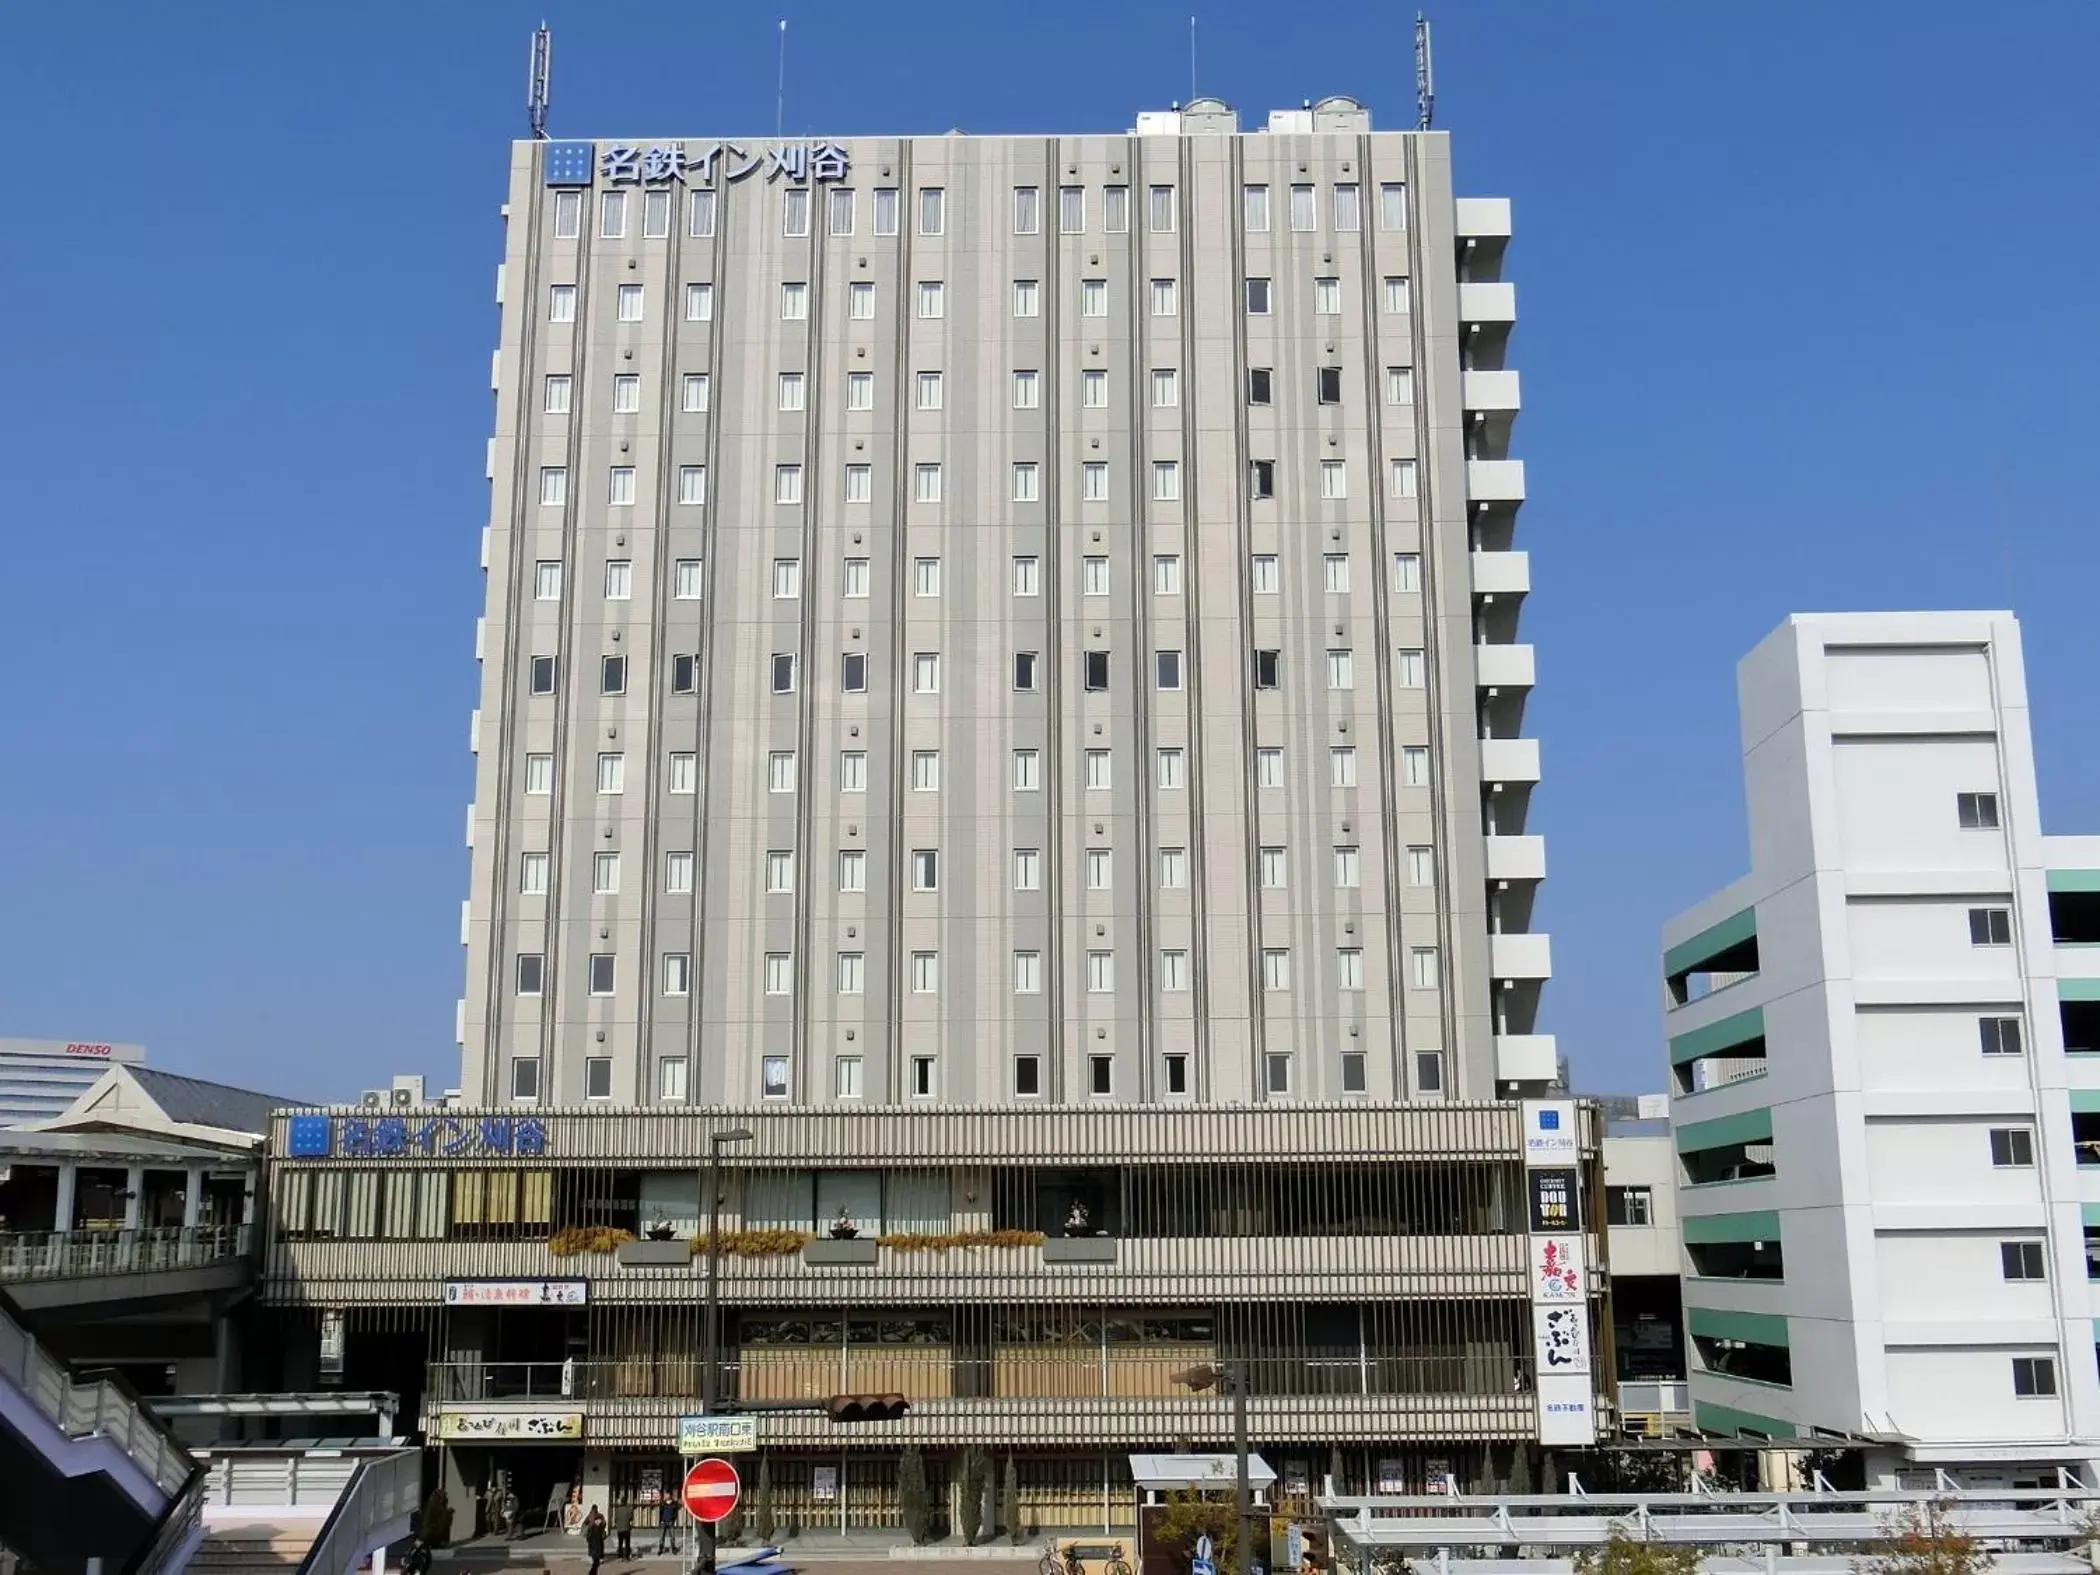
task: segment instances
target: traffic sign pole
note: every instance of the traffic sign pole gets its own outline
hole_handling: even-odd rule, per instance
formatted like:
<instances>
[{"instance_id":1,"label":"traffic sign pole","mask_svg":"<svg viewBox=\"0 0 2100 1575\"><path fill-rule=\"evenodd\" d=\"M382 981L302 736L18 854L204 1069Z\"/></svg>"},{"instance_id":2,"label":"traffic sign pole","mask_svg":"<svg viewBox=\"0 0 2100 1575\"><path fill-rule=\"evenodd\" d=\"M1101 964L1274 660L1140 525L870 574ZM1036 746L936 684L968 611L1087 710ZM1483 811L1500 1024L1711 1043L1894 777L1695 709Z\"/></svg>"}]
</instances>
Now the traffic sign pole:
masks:
<instances>
[{"instance_id":1,"label":"traffic sign pole","mask_svg":"<svg viewBox=\"0 0 2100 1575\"><path fill-rule=\"evenodd\" d=\"M717 1456L697 1460L687 1472L682 1485L681 1498L688 1513L697 1523L697 1547L694 1568L696 1575L713 1575L716 1565L717 1530L719 1522L733 1512L740 1497L741 1485L735 1467Z\"/></svg>"}]
</instances>

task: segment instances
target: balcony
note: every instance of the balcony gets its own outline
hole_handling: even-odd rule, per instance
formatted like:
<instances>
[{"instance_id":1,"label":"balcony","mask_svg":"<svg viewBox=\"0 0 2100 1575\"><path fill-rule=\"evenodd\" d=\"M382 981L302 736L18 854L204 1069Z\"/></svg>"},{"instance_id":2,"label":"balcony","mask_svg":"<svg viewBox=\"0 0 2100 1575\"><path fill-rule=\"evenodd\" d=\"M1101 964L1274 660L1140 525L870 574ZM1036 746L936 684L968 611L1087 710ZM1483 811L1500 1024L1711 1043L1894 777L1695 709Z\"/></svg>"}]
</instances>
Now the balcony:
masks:
<instances>
[{"instance_id":1,"label":"balcony","mask_svg":"<svg viewBox=\"0 0 2100 1575\"><path fill-rule=\"evenodd\" d=\"M1490 974L1494 979L1545 980L1552 976L1550 937L1546 934L1491 934L1490 939Z\"/></svg>"},{"instance_id":2,"label":"balcony","mask_svg":"<svg viewBox=\"0 0 2100 1575\"><path fill-rule=\"evenodd\" d=\"M1467 461L1467 497L1475 504L1519 504L1526 497L1524 461L1511 459L1476 459Z\"/></svg>"},{"instance_id":3,"label":"balcony","mask_svg":"<svg viewBox=\"0 0 2100 1575\"><path fill-rule=\"evenodd\" d=\"M1534 647L1524 643L1484 644L1475 646L1476 683L1479 688L1530 690L1535 684L1535 664Z\"/></svg>"},{"instance_id":4,"label":"balcony","mask_svg":"<svg viewBox=\"0 0 2100 1575\"><path fill-rule=\"evenodd\" d=\"M1521 409L1519 373L1513 370L1465 371L1462 375L1462 397L1464 409L1468 412L1512 417Z\"/></svg>"},{"instance_id":5,"label":"balcony","mask_svg":"<svg viewBox=\"0 0 2100 1575\"><path fill-rule=\"evenodd\" d=\"M1497 1034L1495 1040L1497 1082L1551 1082L1558 1074L1557 1038L1549 1034Z\"/></svg>"},{"instance_id":6,"label":"balcony","mask_svg":"<svg viewBox=\"0 0 2100 1575\"><path fill-rule=\"evenodd\" d=\"M1530 591L1528 553L1520 551L1475 551L1471 554L1472 588L1475 596L1522 597Z\"/></svg>"},{"instance_id":7,"label":"balcony","mask_svg":"<svg viewBox=\"0 0 2100 1575\"><path fill-rule=\"evenodd\" d=\"M1468 324L1509 326L1516 320L1516 302L1514 285L1506 282L1494 283L1461 283L1459 287L1459 310L1461 323Z\"/></svg>"},{"instance_id":8,"label":"balcony","mask_svg":"<svg viewBox=\"0 0 2100 1575\"><path fill-rule=\"evenodd\" d=\"M1486 839L1486 878L1495 881L1542 881L1546 875L1544 838L1536 835L1488 835Z\"/></svg>"},{"instance_id":9,"label":"balcony","mask_svg":"<svg viewBox=\"0 0 2100 1575\"><path fill-rule=\"evenodd\" d=\"M1460 197L1455 199L1456 233L1460 240L1508 240L1512 233L1512 217L1511 204L1508 198L1484 197L1476 198Z\"/></svg>"},{"instance_id":10,"label":"balcony","mask_svg":"<svg viewBox=\"0 0 2100 1575\"><path fill-rule=\"evenodd\" d=\"M1540 779L1540 760L1538 740L1521 738L1482 739L1480 743L1482 780L1487 783L1537 783Z\"/></svg>"}]
</instances>

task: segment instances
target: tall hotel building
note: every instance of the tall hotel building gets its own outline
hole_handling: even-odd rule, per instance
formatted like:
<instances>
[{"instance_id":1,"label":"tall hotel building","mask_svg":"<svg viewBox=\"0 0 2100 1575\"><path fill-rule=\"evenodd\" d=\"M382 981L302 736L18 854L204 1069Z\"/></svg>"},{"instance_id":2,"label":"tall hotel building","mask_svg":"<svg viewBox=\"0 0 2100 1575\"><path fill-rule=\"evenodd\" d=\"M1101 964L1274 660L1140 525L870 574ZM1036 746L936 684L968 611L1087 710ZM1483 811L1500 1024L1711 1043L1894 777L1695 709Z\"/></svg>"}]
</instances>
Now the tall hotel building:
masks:
<instances>
[{"instance_id":1,"label":"tall hotel building","mask_svg":"<svg viewBox=\"0 0 2100 1575\"><path fill-rule=\"evenodd\" d=\"M1332 98L1248 132L1215 100L1143 116L1128 135L519 143L510 170L486 569L460 1110L280 1115L264 1299L308 1320L279 1380L311 1385L304 1351L327 1352L344 1385L398 1391L465 1494L500 1477L531 1504L557 1483L641 1505L675 1478L679 1414L694 1411L712 1350L725 1403L900 1393L908 1415L851 1428L818 1411L762 1414L761 1443L783 1516L809 1527L895 1525L898 1447L918 1443L936 1484L955 1484L970 1446L1011 1459L1028 1525L1128 1524L1129 1452L1229 1439L1233 1403L1175 1375L1218 1363L1248 1385L1253 1439L1295 1497L1328 1472L1361 1489L1539 1481L1540 1448L1589 1443L1610 1405L1596 1110L1554 1098L1554 1042L1534 1030L1548 943L1529 923L1544 854L1525 824L1539 758L1521 728L1533 661L1516 634L1528 563L1517 547L1507 203L1453 198L1444 135L1374 132L1360 104ZM722 1217L719 1344L705 1315L710 1207Z\"/></svg>"}]
</instances>

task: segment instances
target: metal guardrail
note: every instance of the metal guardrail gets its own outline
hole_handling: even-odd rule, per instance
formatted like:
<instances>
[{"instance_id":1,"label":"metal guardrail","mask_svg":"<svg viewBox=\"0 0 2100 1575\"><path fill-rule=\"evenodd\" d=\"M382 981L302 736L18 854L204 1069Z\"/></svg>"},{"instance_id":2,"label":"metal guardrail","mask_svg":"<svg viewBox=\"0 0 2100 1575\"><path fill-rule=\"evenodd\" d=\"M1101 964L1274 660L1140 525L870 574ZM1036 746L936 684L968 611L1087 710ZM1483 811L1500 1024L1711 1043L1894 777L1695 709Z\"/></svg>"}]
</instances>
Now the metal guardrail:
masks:
<instances>
[{"instance_id":1,"label":"metal guardrail","mask_svg":"<svg viewBox=\"0 0 2100 1575\"><path fill-rule=\"evenodd\" d=\"M421 1501L422 1451L409 1449L360 1461L299 1567L301 1575L347 1575L370 1554L374 1540L390 1522L405 1518L413 1519Z\"/></svg>"},{"instance_id":2,"label":"metal guardrail","mask_svg":"<svg viewBox=\"0 0 2100 1575\"><path fill-rule=\"evenodd\" d=\"M206 1468L201 1462L195 1465L185 1486L164 1512L153 1537L144 1543L120 1569L117 1575L180 1575L203 1536L202 1512L206 1496Z\"/></svg>"},{"instance_id":3,"label":"metal guardrail","mask_svg":"<svg viewBox=\"0 0 2100 1575\"><path fill-rule=\"evenodd\" d=\"M33 1232L0 1231L0 1282L163 1271L197 1268L249 1253L253 1227L245 1225Z\"/></svg>"},{"instance_id":4,"label":"metal guardrail","mask_svg":"<svg viewBox=\"0 0 2100 1575\"><path fill-rule=\"evenodd\" d=\"M1619 1387L1619 1408L1622 1414L1668 1415L1690 1413L1689 1386L1687 1380L1621 1380Z\"/></svg>"},{"instance_id":5,"label":"metal guardrail","mask_svg":"<svg viewBox=\"0 0 2100 1575\"><path fill-rule=\"evenodd\" d=\"M104 1437L130 1458L171 1500L181 1495L196 1465L191 1454L115 1374L99 1374L77 1381L63 1364L42 1349L13 1315L12 1305L0 1296L0 1373L10 1378L53 1424L71 1438Z\"/></svg>"}]
</instances>

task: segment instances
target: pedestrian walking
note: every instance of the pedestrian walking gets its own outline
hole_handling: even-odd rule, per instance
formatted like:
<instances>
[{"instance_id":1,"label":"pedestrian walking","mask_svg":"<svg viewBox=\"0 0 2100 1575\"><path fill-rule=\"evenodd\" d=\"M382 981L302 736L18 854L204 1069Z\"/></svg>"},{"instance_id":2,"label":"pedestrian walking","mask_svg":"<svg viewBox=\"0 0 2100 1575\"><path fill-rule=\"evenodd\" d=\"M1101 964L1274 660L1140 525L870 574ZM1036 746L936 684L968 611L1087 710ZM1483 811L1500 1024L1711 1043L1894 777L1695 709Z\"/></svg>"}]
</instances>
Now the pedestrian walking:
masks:
<instances>
[{"instance_id":1,"label":"pedestrian walking","mask_svg":"<svg viewBox=\"0 0 2100 1575\"><path fill-rule=\"evenodd\" d=\"M588 1575L597 1575L605 1556L607 1525L604 1515L596 1505L592 1505L584 1522L584 1533L590 1561Z\"/></svg>"},{"instance_id":2,"label":"pedestrian walking","mask_svg":"<svg viewBox=\"0 0 2100 1575\"><path fill-rule=\"evenodd\" d=\"M514 1537L518 1533L521 1508L520 1501L515 1491L506 1487L502 1498L501 1517L502 1535L506 1538Z\"/></svg>"},{"instance_id":3,"label":"pedestrian walking","mask_svg":"<svg viewBox=\"0 0 2100 1575\"><path fill-rule=\"evenodd\" d=\"M656 1551L659 1555L676 1551L678 1519L678 1507L674 1498L666 1492L660 1497L658 1509L659 1536Z\"/></svg>"},{"instance_id":4,"label":"pedestrian walking","mask_svg":"<svg viewBox=\"0 0 2100 1575\"><path fill-rule=\"evenodd\" d=\"M613 1525L616 1535L616 1556L622 1559L634 1558L632 1543L634 1512L631 1502L623 1501L615 1506Z\"/></svg>"}]
</instances>

